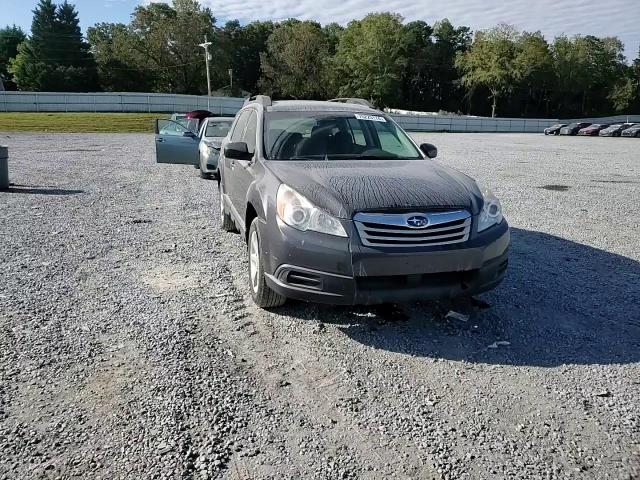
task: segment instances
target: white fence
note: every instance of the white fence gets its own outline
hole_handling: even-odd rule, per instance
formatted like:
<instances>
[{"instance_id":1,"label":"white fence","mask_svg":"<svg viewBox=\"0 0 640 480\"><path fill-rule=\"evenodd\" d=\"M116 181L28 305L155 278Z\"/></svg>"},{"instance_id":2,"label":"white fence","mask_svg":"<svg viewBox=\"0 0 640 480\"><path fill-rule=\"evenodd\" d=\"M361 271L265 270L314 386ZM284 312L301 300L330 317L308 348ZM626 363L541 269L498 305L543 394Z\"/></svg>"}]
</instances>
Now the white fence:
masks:
<instances>
[{"instance_id":1,"label":"white fence","mask_svg":"<svg viewBox=\"0 0 640 480\"><path fill-rule=\"evenodd\" d=\"M165 94L124 93L73 93L29 92L0 92L0 111L11 112L137 112L160 113L186 112L199 109L206 109L218 115L234 115L242 107L243 99L239 98Z\"/></svg>"},{"instance_id":2,"label":"white fence","mask_svg":"<svg viewBox=\"0 0 640 480\"><path fill-rule=\"evenodd\" d=\"M160 113L186 112L199 109L206 109L217 115L234 115L242 107L244 100L240 98L163 94L123 93L67 93L33 92L0 92L0 112L137 112ZM545 128L560 121L556 119L500 118L436 115L405 115L393 114L391 115L405 130L426 132L435 131L458 132L524 132L539 133ZM640 122L640 115L609 117L598 119L585 119L586 121L606 123L630 121ZM569 123L574 120L565 120L561 123Z\"/></svg>"},{"instance_id":3,"label":"white fence","mask_svg":"<svg viewBox=\"0 0 640 480\"><path fill-rule=\"evenodd\" d=\"M541 132L545 128L559 122L557 119L533 119L511 118L470 117L462 116L448 116L442 115L426 116L398 115L393 113L392 118L405 129L410 131L427 132L441 131L450 132L511 132L515 133L522 132Z\"/></svg>"}]
</instances>

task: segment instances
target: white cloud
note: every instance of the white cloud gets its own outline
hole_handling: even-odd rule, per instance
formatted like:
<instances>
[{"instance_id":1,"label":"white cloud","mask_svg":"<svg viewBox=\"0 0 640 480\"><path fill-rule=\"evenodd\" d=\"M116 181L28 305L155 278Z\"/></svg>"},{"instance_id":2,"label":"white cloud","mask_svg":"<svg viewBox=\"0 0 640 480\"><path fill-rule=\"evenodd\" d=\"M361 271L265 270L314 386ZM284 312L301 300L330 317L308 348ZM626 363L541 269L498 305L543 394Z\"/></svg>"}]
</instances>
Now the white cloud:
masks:
<instances>
[{"instance_id":1,"label":"white cloud","mask_svg":"<svg viewBox=\"0 0 640 480\"><path fill-rule=\"evenodd\" d=\"M257 20L280 20L288 18L311 19L323 24L334 22L344 24L353 19L361 18L371 11L390 11L402 14L408 20L424 20L430 23L446 17L455 25L466 25L475 30L488 28L500 23L513 24L520 29L531 31L540 30L550 39L559 34L590 34L598 36L618 36L625 42L627 55L635 59L640 43L640 15L639 0L523 0L420 0L244 0L197 0L212 9L216 17L222 21L238 19L242 22ZM143 0L146 4L151 0Z\"/></svg>"}]
</instances>

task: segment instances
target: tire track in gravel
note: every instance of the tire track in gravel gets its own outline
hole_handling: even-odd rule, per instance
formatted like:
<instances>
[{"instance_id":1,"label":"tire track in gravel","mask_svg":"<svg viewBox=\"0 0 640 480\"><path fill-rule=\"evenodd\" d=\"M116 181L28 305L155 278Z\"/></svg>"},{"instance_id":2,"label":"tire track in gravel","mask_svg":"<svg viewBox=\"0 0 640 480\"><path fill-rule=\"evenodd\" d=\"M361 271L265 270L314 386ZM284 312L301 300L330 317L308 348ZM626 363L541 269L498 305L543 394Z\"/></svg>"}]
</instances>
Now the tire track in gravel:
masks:
<instances>
[{"instance_id":1,"label":"tire track in gravel","mask_svg":"<svg viewBox=\"0 0 640 480\"><path fill-rule=\"evenodd\" d=\"M298 303L274 313L265 311L252 304L247 288L244 243L241 235L223 233L232 252L225 256L225 274L221 278L229 287L231 299L242 300L242 307L238 308L244 321L217 317L218 325L224 328L227 340L247 363L253 376L262 386L273 403L284 408L290 428L285 433L288 453L300 467L300 476L315 475L319 478L380 478L384 477L407 478L438 478L436 472L412 443L400 438L387 445L383 445L380 432L359 423L359 412L370 402L376 403L376 398L366 398L366 391L357 387L350 371L326 362L327 356L342 355L331 346L319 345L314 341L318 334L312 333L318 324L314 319L317 312L314 306ZM278 312L292 309L299 315L309 317L301 319L288 317ZM402 467L397 463L400 456L403 462Z\"/></svg>"}]
</instances>

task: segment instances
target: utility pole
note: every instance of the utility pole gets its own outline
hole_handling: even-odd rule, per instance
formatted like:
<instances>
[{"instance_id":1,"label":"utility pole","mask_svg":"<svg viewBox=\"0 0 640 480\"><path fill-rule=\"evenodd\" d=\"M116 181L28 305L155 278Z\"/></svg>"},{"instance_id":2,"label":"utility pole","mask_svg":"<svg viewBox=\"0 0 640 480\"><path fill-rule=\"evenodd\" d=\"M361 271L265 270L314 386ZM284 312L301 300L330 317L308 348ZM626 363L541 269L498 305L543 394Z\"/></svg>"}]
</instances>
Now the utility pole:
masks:
<instances>
[{"instance_id":1,"label":"utility pole","mask_svg":"<svg viewBox=\"0 0 640 480\"><path fill-rule=\"evenodd\" d=\"M198 45L205 49L206 69L207 77L208 95L211 96L212 94L211 86L210 67L210 60L209 47L213 44L207 40L207 36L205 34L205 43Z\"/></svg>"},{"instance_id":2,"label":"utility pole","mask_svg":"<svg viewBox=\"0 0 640 480\"><path fill-rule=\"evenodd\" d=\"M232 95L233 89L233 69L229 68L231 69L228 69L228 73L230 78L230 91Z\"/></svg>"}]
</instances>

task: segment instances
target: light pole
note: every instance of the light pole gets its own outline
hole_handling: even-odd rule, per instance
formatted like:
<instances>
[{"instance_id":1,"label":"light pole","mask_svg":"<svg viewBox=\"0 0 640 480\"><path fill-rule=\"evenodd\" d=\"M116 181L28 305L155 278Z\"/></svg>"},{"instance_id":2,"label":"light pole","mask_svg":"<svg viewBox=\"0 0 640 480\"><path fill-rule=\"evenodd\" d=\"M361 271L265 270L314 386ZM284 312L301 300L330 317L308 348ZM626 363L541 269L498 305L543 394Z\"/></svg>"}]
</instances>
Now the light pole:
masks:
<instances>
[{"instance_id":1,"label":"light pole","mask_svg":"<svg viewBox=\"0 0 640 480\"><path fill-rule=\"evenodd\" d=\"M213 44L207 40L207 36L205 34L205 43L198 45L203 48L204 48L205 52L206 66L207 79L208 95L211 96L212 94L211 88L210 67L210 61L209 46Z\"/></svg>"}]
</instances>

